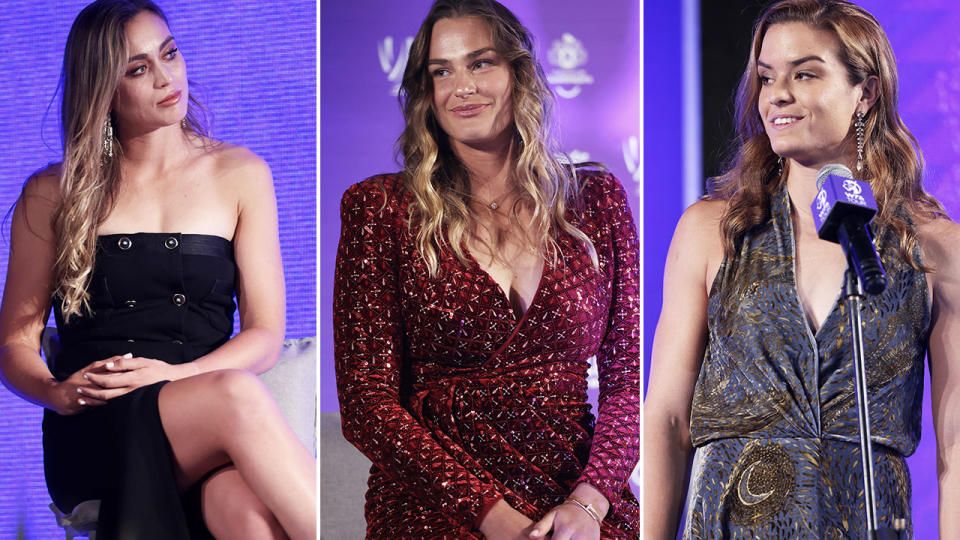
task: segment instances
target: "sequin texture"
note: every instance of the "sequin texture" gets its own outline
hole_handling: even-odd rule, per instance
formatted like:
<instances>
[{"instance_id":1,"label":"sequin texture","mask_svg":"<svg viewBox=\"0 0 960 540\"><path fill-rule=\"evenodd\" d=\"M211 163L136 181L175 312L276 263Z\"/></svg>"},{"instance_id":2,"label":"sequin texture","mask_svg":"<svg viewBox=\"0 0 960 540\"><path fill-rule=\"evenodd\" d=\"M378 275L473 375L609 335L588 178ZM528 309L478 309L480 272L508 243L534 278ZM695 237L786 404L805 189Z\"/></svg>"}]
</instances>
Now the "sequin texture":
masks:
<instances>
[{"instance_id":1,"label":"sequin texture","mask_svg":"<svg viewBox=\"0 0 960 540\"><path fill-rule=\"evenodd\" d=\"M623 188L610 174L582 173L582 209L568 216L593 241L601 264L598 273L581 244L564 233L557 239L563 258L557 265L546 263L538 291L527 311L518 319L502 289L477 264L464 265L447 249L440 253L440 276L431 279L405 220L411 198L398 174L375 177L350 187L343 197L334 297L335 357L344 435L373 461L365 506L368 538L482 538L476 527L486 510L501 497L535 521L561 502L580 481L597 487L612 504L601 531L605 538L636 538L639 534L638 506L626 483L639 452L639 294L637 236ZM586 402L588 358L597 356L600 382L599 414L596 424Z\"/></svg>"}]
</instances>

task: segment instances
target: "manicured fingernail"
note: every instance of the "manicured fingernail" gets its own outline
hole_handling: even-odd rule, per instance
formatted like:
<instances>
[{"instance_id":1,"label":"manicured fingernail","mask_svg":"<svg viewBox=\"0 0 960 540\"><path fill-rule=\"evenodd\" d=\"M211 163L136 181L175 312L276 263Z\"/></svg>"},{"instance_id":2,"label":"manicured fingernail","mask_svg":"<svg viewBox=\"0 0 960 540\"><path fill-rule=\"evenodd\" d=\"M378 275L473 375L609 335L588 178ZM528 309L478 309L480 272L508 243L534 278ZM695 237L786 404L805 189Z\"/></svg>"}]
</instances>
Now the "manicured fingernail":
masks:
<instances>
[{"instance_id":1,"label":"manicured fingernail","mask_svg":"<svg viewBox=\"0 0 960 540\"><path fill-rule=\"evenodd\" d=\"M89 378L87 374L85 372L82 376L85 380L89 380Z\"/></svg>"},{"instance_id":2,"label":"manicured fingernail","mask_svg":"<svg viewBox=\"0 0 960 540\"><path fill-rule=\"evenodd\" d=\"M82 394L84 393L82 388L78 387L77 389L77 393Z\"/></svg>"},{"instance_id":3,"label":"manicured fingernail","mask_svg":"<svg viewBox=\"0 0 960 540\"><path fill-rule=\"evenodd\" d=\"M78 402L81 405L86 405L86 401L83 399L79 399Z\"/></svg>"},{"instance_id":4,"label":"manicured fingernail","mask_svg":"<svg viewBox=\"0 0 960 540\"><path fill-rule=\"evenodd\" d=\"M110 369L114 367L114 362L108 362L104 365L109 369Z\"/></svg>"},{"instance_id":5,"label":"manicured fingernail","mask_svg":"<svg viewBox=\"0 0 960 540\"><path fill-rule=\"evenodd\" d=\"M129 353L129 352L125 354L124 353L123 358L131 358L133 357L132 353Z\"/></svg>"}]
</instances>

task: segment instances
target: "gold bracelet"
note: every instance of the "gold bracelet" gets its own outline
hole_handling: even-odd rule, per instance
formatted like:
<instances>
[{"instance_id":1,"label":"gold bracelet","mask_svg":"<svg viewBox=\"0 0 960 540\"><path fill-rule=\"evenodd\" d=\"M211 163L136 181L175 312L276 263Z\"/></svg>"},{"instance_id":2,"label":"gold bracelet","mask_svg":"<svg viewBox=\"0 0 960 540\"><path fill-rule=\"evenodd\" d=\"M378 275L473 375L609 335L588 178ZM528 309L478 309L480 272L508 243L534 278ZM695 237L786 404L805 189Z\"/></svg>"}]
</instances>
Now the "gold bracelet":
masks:
<instances>
[{"instance_id":1,"label":"gold bracelet","mask_svg":"<svg viewBox=\"0 0 960 540\"><path fill-rule=\"evenodd\" d=\"M588 513L597 523L599 526L602 521L597 511L592 504L585 504L577 498L572 496L568 496L564 503L572 503L576 505Z\"/></svg>"}]
</instances>

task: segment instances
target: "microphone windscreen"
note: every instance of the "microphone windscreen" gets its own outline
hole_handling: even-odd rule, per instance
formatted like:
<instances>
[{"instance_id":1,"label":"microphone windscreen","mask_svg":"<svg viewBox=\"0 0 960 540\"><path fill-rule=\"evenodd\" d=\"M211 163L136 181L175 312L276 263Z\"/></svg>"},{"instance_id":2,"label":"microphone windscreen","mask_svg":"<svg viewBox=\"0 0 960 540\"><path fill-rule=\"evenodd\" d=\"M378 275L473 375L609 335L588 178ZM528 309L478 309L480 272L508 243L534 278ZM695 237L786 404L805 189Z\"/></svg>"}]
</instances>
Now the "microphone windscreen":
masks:
<instances>
[{"instance_id":1,"label":"microphone windscreen","mask_svg":"<svg viewBox=\"0 0 960 540\"><path fill-rule=\"evenodd\" d=\"M852 179L853 175L849 168L841 164L828 164L821 168L817 176L817 189L822 189L825 179L830 175L840 176L844 178L848 178Z\"/></svg>"},{"instance_id":2,"label":"microphone windscreen","mask_svg":"<svg viewBox=\"0 0 960 540\"><path fill-rule=\"evenodd\" d=\"M864 223L868 223L877 211L877 205L868 182L854 180L848 168L842 165L833 164L822 167L818 175L818 193L811 206L815 225L820 239L837 242L836 232L842 221L855 217Z\"/></svg>"}]
</instances>

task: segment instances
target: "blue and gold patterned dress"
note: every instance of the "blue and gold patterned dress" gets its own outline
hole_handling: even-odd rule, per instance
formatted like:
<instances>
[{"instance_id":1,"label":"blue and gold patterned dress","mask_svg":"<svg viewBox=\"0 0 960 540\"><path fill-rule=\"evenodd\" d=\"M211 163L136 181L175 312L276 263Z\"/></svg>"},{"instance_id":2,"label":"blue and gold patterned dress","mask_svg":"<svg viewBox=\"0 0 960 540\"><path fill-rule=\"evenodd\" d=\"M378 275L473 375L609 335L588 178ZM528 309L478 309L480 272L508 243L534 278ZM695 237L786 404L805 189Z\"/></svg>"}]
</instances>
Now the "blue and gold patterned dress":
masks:
<instances>
[{"instance_id":1,"label":"blue and gold patterned dress","mask_svg":"<svg viewBox=\"0 0 960 540\"><path fill-rule=\"evenodd\" d=\"M769 222L748 232L736 246L735 256L725 258L711 288L708 305L708 344L692 403L691 434L695 452L689 492L684 538L800 538L823 539L864 537L864 507L853 364L846 308L839 297L816 333L810 329L797 292L790 200L785 188L772 198ZM889 230L876 237L887 276L887 289L880 295L867 297L863 312L866 361L879 523L891 527L894 518L905 518L911 531L910 512L911 483L905 457L913 453L919 440L924 361L930 327L930 302L924 273L909 266L896 252L897 239Z\"/></svg>"}]
</instances>

